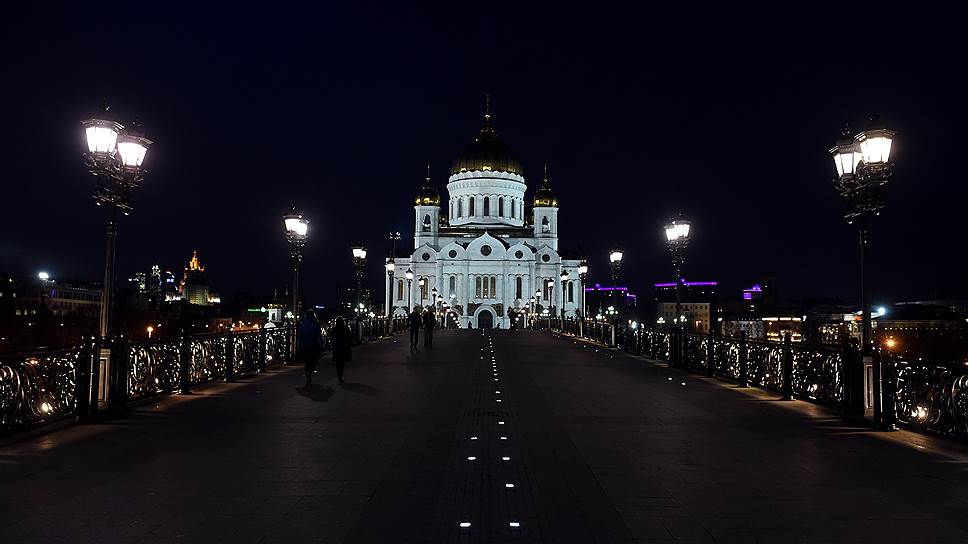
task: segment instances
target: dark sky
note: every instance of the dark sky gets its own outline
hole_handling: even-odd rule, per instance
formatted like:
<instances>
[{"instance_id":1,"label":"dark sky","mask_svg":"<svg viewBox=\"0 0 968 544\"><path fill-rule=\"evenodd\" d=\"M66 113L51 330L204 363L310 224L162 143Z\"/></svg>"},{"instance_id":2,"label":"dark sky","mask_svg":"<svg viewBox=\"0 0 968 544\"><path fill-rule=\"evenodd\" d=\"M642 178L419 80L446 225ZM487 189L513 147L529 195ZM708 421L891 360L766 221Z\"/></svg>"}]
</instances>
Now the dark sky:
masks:
<instances>
[{"instance_id":1,"label":"dark sky","mask_svg":"<svg viewBox=\"0 0 968 544\"><path fill-rule=\"evenodd\" d=\"M197 248L218 293L265 292L288 281L287 252L279 218L291 202L298 202L314 222L304 266L304 290L314 302L333 302L336 284L352 283L351 240L362 239L373 251L366 281L380 286L386 231L400 229L412 244L413 198L428 160L442 197L451 160L479 129L484 93L491 93L496 128L523 159L530 192L540 183L541 164L548 160L561 205L562 248L583 247L590 259L592 281L606 279L607 249L616 241L625 246L627 282L640 288L671 277L660 228L673 211L683 209L694 221L695 235L685 270L689 280L719 279L729 289L740 289L764 274L775 274L783 296L849 296L856 292L856 232L841 220L843 204L831 185L834 168L827 152L846 121L858 126L872 112L897 131L897 174L888 187L886 214L875 224L872 251L876 301L968 295L961 277L965 266L966 188L960 162L965 142L966 46L953 14L869 5L868 17L851 25L848 12L704 6L605 8L586 3L580 9L452 2L433 9L320 4L310 12L275 4L268 13L235 8L216 12L135 3L123 9L10 13L5 16L0 91L4 112L0 272L31 274L45 268L57 277L99 280L103 256L103 216L91 199L92 178L83 171L81 120L105 101L126 118L139 119L155 142L145 163L152 171L136 195L136 211L121 223L118 271L123 277L156 263L178 270Z\"/></svg>"}]
</instances>

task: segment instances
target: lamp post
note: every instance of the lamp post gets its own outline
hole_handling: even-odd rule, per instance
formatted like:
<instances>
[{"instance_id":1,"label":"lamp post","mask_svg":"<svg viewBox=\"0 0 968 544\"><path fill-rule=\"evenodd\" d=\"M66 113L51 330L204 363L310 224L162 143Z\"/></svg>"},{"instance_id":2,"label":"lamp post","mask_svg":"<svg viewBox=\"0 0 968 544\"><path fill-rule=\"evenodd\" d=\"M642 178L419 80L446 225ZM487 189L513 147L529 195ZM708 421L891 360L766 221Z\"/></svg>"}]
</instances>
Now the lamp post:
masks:
<instances>
[{"instance_id":1,"label":"lamp post","mask_svg":"<svg viewBox=\"0 0 968 544\"><path fill-rule=\"evenodd\" d=\"M871 337L871 312L867 277L868 273L866 262L870 223L873 217L879 215L883 208L882 189L893 173L893 163L890 156L894 135L892 131L879 127L875 127L852 136L846 128L841 138L831 150L837 171L837 176L834 180L835 187L848 204L844 217L848 223L857 225L859 237L861 314L861 365L866 365L863 360L873 355L873 347ZM880 364L874 364L874 419L877 424L881 423L881 411ZM863 383L863 366L856 375L862 379L851 381ZM864 398L857 390L851 399ZM858 402L853 408L864 408Z\"/></svg>"},{"instance_id":2,"label":"lamp post","mask_svg":"<svg viewBox=\"0 0 968 544\"><path fill-rule=\"evenodd\" d=\"M565 314L565 302L566 292L565 285L569 279L569 275L567 271L563 270L560 275L561 293L561 301L560 314L563 321Z\"/></svg>"},{"instance_id":3,"label":"lamp post","mask_svg":"<svg viewBox=\"0 0 968 544\"><path fill-rule=\"evenodd\" d=\"M420 306L423 307L424 305L424 288L426 284L426 279L422 277L418 279L418 284L420 295Z\"/></svg>"},{"instance_id":4,"label":"lamp post","mask_svg":"<svg viewBox=\"0 0 968 544\"><path fill-rule=\"evenodd\" d=\"M361 287L363 274L366 260L367 251L362 243L355 243L352 247L352 254L356 277L356 305L358 306L362 303L361 296Z\"/></svg>"},{"instance_id":5,"label":"lamp post","mask_svg":"<svg viewBox=\"0 0 968 544\"><path fill-rule=\"evenodd\" d=\"M104 279L101 298L100 325L99 330L101 339L106 339L111 334L115 258L118 212L128 215L132 209L131 192L142 182L145 172L142 165L148 148L152 143L135 124L127 128L113 119L108 106L98 116L83 121L87 144L87 151L84 156L86 166L91 174L95 176L96 188L94 196L98 205L106 206L108 211Z\"/></svg>"},{"instance_id":6,"label":"lamp post","mask_svg":"<svg viewBox=\"0 0 968 544\"><path fill-rule=\"evenodd\" d=\"M688 245L691 227L691 222L680 217L668 223L664 228L667 245L669 249L674 270L675 278L675 332L676 336L675 359L677 363L681 353L682 341L681 291L682 277L682 268L685 258L685 251Z\"/></svg>"},{"instance_id":7,"label":"lamp post","mask_svg":"<svg viewBox=\"0 0 968 544\"><path fill-rule=\"evenodd\" d=\"M434 311L436 313L438 309L438 291L436 287L434 287L431 291L432 299L431 298Z\"/></svg>"},{"instance_id":8,"label":"lamp post","mask_svg":"<svg viewBox=\"0 0 968 544\"><path fill-rule=\"evenodd\" d=\"M585 300L585 288L588 270L588 266L586 261L582 260L579 265L578 270L579 277L581 288L581 304L582 312L581 310L582 319L584 319L587 313L587 310Z\"/></svg>"},{"instance_id":9,"label":"lamp post","mask_svg":"<svg viewBox=\"0 0 968 544\"><path fill-rule=\"evenodd\" d=\"M391 319L392 315L392 307L393 281L395 264L392 258L387 258L385 268L389 279L388 284L388 288L386 308L386 316Z\"/></svg>"},{"instance_id":10,"label":"lamp post","mask_svg":"<svg viewBox=\"0 0 968 544\"><path fill-rule=\"evenodd\" d=\"M409 267L405 273L405 277L407 281L407 291L408 295L407 302L407 313L409 314L412 309L412 282L415 275Z\"/></svg>"},{"instance_id":11,"label":"lamp post","mask_svg":"<svg viewBox=\"0 0 968 544\"><path fill-rule=\"evenodd\" d=\"M609 252L610 276L613 289L610 294L610 298L614 298L617 290L618 278L621 270L621 266L624 255L624 251L617 247Z\"/></svg>"},{"instance_id":12,"label":"lamp post","mask_svg":"<svg viewBox=\"0 0 968 544\"><path fill-rule=\"evenodd\" d=\"M286 235L289 245L292 270L293 274L292 297L292 308L293 320L298 319L299 311L299 270L302 257L302 250L307 240L308 236L309 221L297 210L296 206L292 206L289 213L283 216L284 225L286 230Z\"/></svg>"}]
</instances>

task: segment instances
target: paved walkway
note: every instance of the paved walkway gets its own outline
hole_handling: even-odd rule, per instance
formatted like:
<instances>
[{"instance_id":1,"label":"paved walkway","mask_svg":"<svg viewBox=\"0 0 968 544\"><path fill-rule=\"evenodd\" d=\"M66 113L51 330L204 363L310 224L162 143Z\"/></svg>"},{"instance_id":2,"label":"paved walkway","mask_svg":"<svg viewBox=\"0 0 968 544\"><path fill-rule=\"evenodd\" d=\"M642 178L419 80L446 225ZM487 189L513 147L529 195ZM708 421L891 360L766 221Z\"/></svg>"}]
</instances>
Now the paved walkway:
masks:
<instances>
[{"instance_id":1,"label":"paved walkway","mask_svg":"<svg viewBox=\"0 0 968 544\"><path fill-rule=\"evenodd\" d=\"M434 348L410 355L404 336L356 348L345 386L336 385L329 366L321 366L321 385L308 392L296 391L302 380L299 369L284 369L141 406L123 420L74 427L0 447L0 542L582 542L968 542L968 447L908 433L879 434L846 426L835 416L807 403L786 402L548 333L459 331L438 333Z\"/></svg>"}]
</instances>

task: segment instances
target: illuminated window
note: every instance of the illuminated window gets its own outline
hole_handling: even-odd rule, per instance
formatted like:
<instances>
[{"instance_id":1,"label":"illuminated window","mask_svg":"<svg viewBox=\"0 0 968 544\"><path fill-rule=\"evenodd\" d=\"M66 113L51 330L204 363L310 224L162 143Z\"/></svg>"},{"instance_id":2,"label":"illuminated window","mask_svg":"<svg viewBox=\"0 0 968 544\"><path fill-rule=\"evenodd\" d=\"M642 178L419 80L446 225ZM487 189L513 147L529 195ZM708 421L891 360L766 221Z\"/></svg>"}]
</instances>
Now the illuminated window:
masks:
<instances>
[{"instance_id":1,"label":"illuminated window","mask_svg":"<svg viewBox=\"0 0 968 544\"><path fill-rule=\"evenodd\" d=\"M550 223L548 217L544 217L542 220L541 232L544 233L550 233L551 229L550 228Z\"/></svg>"},{"instance_id":2,"label":"illuminated window","mask_svg":"<svg viewBox=\"0 0 968 544\"><path fill-rule=\"evenodd\" d=\"M449 279L449 294L451 295L455 295L456 293L456 276L451 276Z\"/></svg>"},{"instance_id":3,"label":"illuminated window","mask_svg":"<svg viewBox=\"0 0 968 544\"><path fill-rule=\"evenodd\" d=\"M482 298L490 298L490 285L488 279L487 277L483 278L483 291Z\"/></svg>"},{"instance_id":4,"label":"illuminated window","mask_svg":"<svg viewBox=\"0 0 968 544\"><path fill-rule=\"evenodd\" d=\"M428 279L424 278L423 285L420 285L420 295L421 301L422 301L427 298L428 283L429 283Z\"/></svg>"},{"instance_id":5,"label":"illuminated window","mask_svg":"<svg viewBox=\"0 0 968 544\"><path fill-rule=\"evenodd\" d=\"M398 280L397 290L398 294L398 300L403 300L404 298L404 281L402 280Z\"/></svg>"},{"instance_id":6,"label":"illuminated window","mask_svg":"<svg viewBox=\"0 0 968 544\"><path fill-rule=\"evenodd\" d=\"M423 231L428 233L431 229L431 218L429 214L427 214L424 219L423 222Z\"/></svg>"},{"instance_id":7,"label":"illuminated window","mask_svg":"<svg viewBox=\"0 0 968 544\"><path fill-rule=\"evenodd\" d=\"M496 288L496 277L490 277L490 282L491 298L495 298L497 297Z\"/></svg>"},{"instance_id":8,"label":"illuminated window","mask_svg":"<svg viewBox=\"0 0 968 544\"><path fill-rule=\"evenodd\" d=\"M480 277L476 277L475 280L475 297L477 298L481 298L482 296L482 278Z\"/></svg>"}]
</instances>

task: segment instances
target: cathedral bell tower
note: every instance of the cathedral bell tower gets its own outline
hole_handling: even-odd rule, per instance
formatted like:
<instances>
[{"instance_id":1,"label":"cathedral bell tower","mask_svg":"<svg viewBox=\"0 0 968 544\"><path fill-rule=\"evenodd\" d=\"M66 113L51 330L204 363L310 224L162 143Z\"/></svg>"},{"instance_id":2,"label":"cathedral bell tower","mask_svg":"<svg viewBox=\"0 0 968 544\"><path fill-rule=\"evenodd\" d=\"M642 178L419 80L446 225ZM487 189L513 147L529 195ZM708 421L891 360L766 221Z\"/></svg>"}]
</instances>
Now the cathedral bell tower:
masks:
<instances>
[{"instance_id":1,"label":"cathedral bell tower","mask_svg":"<svg viewBox=\"0 0 968 544\"><path fill-rule=\"evenodd\" d=\"M533 221L534 235L537 242L544 242L557 252L558 248L558 201L551 188L546 163L544 170L544 179L541 187L536 191L533 202Z\"/></svg>"},{"instance_id":2,"label":"cathedral bell tower","mask_svg":"<svg viewBox=\"0 0 968 544\"><path fill-rule=\"evenodd\" d=\"M437 248L440 217L440 198L431 181L430 174L430 166L428 162L425 181L415 198L415 228L414 245L415 249L426 243Z\"/></svg>"}]
</instances>

